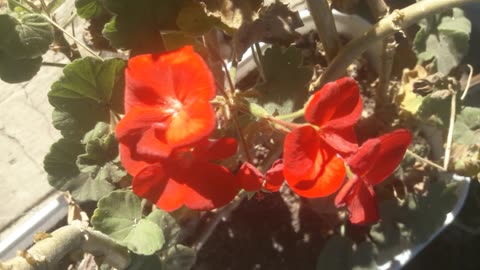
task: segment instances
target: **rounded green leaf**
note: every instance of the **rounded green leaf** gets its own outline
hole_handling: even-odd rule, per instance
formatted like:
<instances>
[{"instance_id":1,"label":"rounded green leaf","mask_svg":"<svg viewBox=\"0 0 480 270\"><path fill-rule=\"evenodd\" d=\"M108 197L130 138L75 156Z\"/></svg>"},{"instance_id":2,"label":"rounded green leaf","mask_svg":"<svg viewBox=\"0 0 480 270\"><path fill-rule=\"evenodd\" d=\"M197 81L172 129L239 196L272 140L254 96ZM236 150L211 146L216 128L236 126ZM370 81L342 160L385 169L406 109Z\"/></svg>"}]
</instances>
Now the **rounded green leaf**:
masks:
<instances>
[{"instance_id":1,"label":"rounded green leaf","mask_svg":"<svg viewBox=\"0 0 480 270\"><path fill-rule=\"evenodd\" d=\"M104 9L100 2L97 0L75 0L75 6L77 10L77 14L81 17L86 19L90 19L97 16L101 15L103 13Z\"/></svg>"},{"instance_id":2,"label":"rounded green leaf","mask_svg":"<svg viewBox=\"0 0 480 270\"><path fill-rule=\"evenodd\" d=\"M49 49L49 45L53 42L53 28L46 18L39 14L26 14L17 19L8 14L0 14L0 36L2 37L0 40L0 51L7 54L16 59L33 58L41 56Z\"/></svg>"},{"instance_id":3,"label":"rounded green leaf","mask_svg":"<svg viewBox=\"0 0 480 270\"><path fill-rule=\"evenodd\" d=\"M40 69L42 64L42 57L33 58L15 59L4 53L0 52L0 79L8 83L18 83L27 81L33 78L37 73Z\"/></svg>"},{"instance_id":4,"label":"rounded green leaf","mask_svg":"<svg viewBox=\"0 0 480 270\"><path fill-rule=\"evenodd\" d=\"M196 259L196 255L195 251L191 248L181 245L174 245L168 249L166 256L163 262L164 264L164 268L170 270L187 270L191 269Z\"/></svg>"},{"instance_id":5,"label":"rounded green leaf","mask_svg":"<svg viewBox=\"0 0 480 270\"><path fill-rule=\"evenodd\" d=\"M75 61L64 68L64 75L52 85L51 90L48 94L49 101L55 108L54 119L54 126L62 131L63 136L73 135L82 137L88 131L94 128L97 122L108 122L110 118L110 112L123 113L124 73L125 61L120 59L111 59L104 61L88 57ZM76 128L79 130L68 130L72 128Z\"/></svg>"},{"instance_id":6,"label":"rounded green leaf","mask_svg":"<svg viewBox=\"0 0 480 270\"><path fill-rule=\"evenodd\" d=\"M95 211L91 221L96 229L108 235L119 242L118 243L128 248L135 253L145 255L151 255L163 247L165 240L162 230L158 224L153 221L156 217L150 217L143 218L142 211L141 199L131 192L125 191L114 191L107 196L101 199L98 203L98 207Z\"/></svg>"}]
</instances>

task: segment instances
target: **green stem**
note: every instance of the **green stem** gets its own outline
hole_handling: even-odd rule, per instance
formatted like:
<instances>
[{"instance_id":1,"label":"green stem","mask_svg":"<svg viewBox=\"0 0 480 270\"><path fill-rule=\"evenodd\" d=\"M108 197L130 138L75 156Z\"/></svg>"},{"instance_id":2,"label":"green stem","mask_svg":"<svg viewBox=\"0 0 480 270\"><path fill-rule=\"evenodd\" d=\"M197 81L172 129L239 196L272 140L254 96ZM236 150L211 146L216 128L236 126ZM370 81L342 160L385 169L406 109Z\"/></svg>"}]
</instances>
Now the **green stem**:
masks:
<instances>
[{"instance_id":1,"label":"green stem","mask_svg":"<svg viewBox=\"0 0 480 270\"><path fill-rule=\"evenodd\" d=\"M257 67L261 78L263 82L266 81L264 70L262 65L261 58L262 52L260 47L258 43L255 43L254 46L251 47L252 53L253 58L255 63Z\"/></svg>"},{"instance_id":2,"label":"green stem","mask_svg":"<svg viewBox=\"0 0 480 270\"><path fill-rule=\"evenodd\" d=\"M325 51L328 62L332 61L337 54L340 48L340 39L338 33L336 29L334 20L333 15L327 0L306 0L307 5L311 15L316 27L318 34L322 44Z\"/></svg>"},{"instance_id":3,"label":"green stem","mask_svg":"<svg viewBox=\"0 0 480 270\"><path fill-rule=\"evenodd\" d=\"M274 118L281 120L289 120L289 119L293 120L300 117L303 117L305 113L305 108L303 108L299 110L292 113L280 115L279 115Z\"/></svg>"}]
</instances>

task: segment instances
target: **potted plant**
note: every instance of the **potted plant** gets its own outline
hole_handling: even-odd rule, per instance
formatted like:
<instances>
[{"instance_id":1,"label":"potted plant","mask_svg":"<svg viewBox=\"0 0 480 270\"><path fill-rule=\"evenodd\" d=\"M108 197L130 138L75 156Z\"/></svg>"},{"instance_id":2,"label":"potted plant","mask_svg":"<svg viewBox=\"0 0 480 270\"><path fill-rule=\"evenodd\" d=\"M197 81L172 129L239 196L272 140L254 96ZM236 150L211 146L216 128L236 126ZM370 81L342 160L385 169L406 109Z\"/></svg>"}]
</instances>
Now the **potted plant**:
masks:
<instances>
[{"instance_id":1,"label":"potted plant","mask_svg":"<svg viewBox=\"0 0 480 270\"><path fill-rule=\"evenodd\" d=\"M339 18L353 18L333 11L327 1L305 1L308 12L277 1L197 1L193 0L137 1L75 1L77 15L89 21L89 45L85 44L57 23L52 13L57 2L10 1L0 15L0 31L6 38L0 41L0 79L10 83L26 81L34 77L42 64L42 54L53 47L71 60L47 95L54 110L51 123L63 135L52 147L44 162L49 184L70 195L72 211L68 224L52 232L38 235L32 247L0 265L2 269L33 269L75 267L79 269L181 269L310 268L349 269L357 266L388 269L402 264L444 226L447 213L457 213L466 196L468 178L453 182L452 173L473 176L479 173L477 133L478 107L463 104L472 72L459 62L467 52L471 24L458 7L475 0L425 0L392 10L382 0L368 1L369 10L378 21L373 26L360 19L353 20L369 28L361 35L340 29ZM101 57L96 51L110 51L115 57ZM86 210L86 202L97 202L93 211ZM371 46L378 46L365 57L361 54ZM84 49L85 56L78 52L77 45ZM416 31L407 28L418 23Z\"/></svg>"}]
</instances>

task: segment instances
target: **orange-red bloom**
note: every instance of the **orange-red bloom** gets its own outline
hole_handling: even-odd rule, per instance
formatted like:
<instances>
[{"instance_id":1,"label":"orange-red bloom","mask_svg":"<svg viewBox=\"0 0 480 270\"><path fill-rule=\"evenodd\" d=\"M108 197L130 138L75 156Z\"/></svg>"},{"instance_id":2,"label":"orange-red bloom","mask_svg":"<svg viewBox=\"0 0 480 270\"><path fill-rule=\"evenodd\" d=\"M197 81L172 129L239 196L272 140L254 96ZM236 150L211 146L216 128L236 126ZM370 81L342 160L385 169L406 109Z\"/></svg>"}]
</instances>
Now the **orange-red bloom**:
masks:
<instances>
[{"instance_id":1,"label":"orange-red bloom","mask_svg":"<svg viewBox=\"0 0 480 270\"><path fill-rule=\"evenodd\" d=\"M307 106L305 113L305 118L311 125L301 127L293 130L286 136L284 144L284 175L290 187L298 194L304 197L318 197L327 196L337 191L344 180L345 174L344 161L337 155L347 156L357 149L356 139L353 127L360 117L362 109L362 105L358 86L353 79L346 77L327 84L315 94Z\"/></svg>"},{"instance_id":2,"label":"orange-red bloom","mask_svg":"<svg viewBox=\"0 0 480 270\"><path fill-rule=\"evenodd\" d=\"M247 191L251 192L260 190L262 187L269 191L274 192L278 191L283 183L284 179L283 172L283 160L279 159L274 162L269 170L264 175L253 165L248 162L243 163L236 175L239 183L242 188Z\"/></svg>"},{"instance_id":3,"label":"orange-red bloom","mask_svg":"<svg viewBox=\"0 0 480 270\"><path fill-rule=\"evenodd\" d=\"M191 145L207 137L213 130L215 126L215 114L210 101L215 95L215 83L211 73L201 56L194 52L192 46L188 46L175 51L154 55L149 54L136 56L130 59L126 71L125 108L126 114L116 127L116 134L120 143L122 163L130 174L134 175L149 161L168 157L174 149Z\"/></svg>"},{"instance_id":4,"label":"orange-red bloom","mask_svg":"<svg viewBox=\"0 0 480 270\"><path fill-rule=\"evenodd\" d=\"M354 224L367 224L375 222L379 219L377 204L373 186L383 182L396 168L400 163L412 139L411 134L408 130L401 129L367 141L362 145L354 155L347 160L347 162L351 170L355 175L341 189L335 199L335 204L339 207L346 205L350 213L350 221Z\"/></svg>"},{"instance_id":5,"label":"orange-red bloom","mask_svg":"<svg viewBox=\"0 0 480 270\"><path fill-rule=\"evenodd\" d=\"M223 138L219 140L203 140L194 148L186 148L175 150L169 158L147 166L140 170L135 176L132 184L134 192L141 197L146 198L165 211L172 211L184 205L190 209L203 210L207 210L220 207L230 202L240 190L240 186L235 176L225 167L214 162L231 156L237 152L237 143L235 139L231 138Z\"/></svg>"}]
</instances>

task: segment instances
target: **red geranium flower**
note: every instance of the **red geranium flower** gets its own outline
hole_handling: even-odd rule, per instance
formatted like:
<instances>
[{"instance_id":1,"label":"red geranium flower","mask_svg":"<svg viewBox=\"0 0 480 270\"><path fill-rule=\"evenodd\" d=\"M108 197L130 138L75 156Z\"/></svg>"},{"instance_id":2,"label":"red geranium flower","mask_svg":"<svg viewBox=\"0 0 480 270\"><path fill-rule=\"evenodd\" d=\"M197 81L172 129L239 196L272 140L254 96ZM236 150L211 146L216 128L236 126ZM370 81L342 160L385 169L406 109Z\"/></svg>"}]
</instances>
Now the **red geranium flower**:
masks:
<instances>
[{"instance_id":1,"label":"red geranium flower","mask_svg":"<svg viewBox=\"0 0 480 270\"><path fill-rule=\"evenodd\" d=\"M283 162L281 159L275 161L270 169L264 175L253 165L248 162L243 163L236 175L238 179L240 185L244 190L252 192L260 190L262 187L269 191L274 192L278 191L283 183L284 179L283 172Z\"/></svg>"},{"instance_id":2,"label":"red geranium flower","mask_svg":"<svg viewBox=\"0 0 480 270\"><path fill-rule=\"evenodd\" d=\"M172 211L184 205L190 209L203 210L207 210L220 207L230 202L240 190L240 185L234 175L227 168L213 162L232 156L237 150L237 143L235 139L231 138L221 138L223 139L213 141L207 140L203 140L194 148L184 148L175 150L168 159L147 166L140 170L135 176L132 184L133 190L136 194L153 202L160 208L166 211Z\"/></svg>"},{"instance_id":3,"label":"red geranium flower","mask_svg":"<svg viewBox=\"0 0 480 270\"><path fill-rule=\"evenodd\" d=\"M196 142L207 137L213 130L215 126L215 114L210 101L214 96L216 88L212 74L201 56L194 52L192 46L188 46L175 51L155 55L147 54L134 57L129 60L126 72L125 107L126 114L116 127L116 134L120 144L120 151L122 162L129 173L135 175L139 168L136 163L144 161L150 161L169 156L172 151L177 148L191 145Z\"/></svg>"},{"instance_id":4,"label":"red geranium flower","mask_svg":"<svg viewBox=\"0 0 480 270\"><path fill-rule=\"evenodd\" d=\"M400 129L365 142L352 157L346 160L351 170L355 175L341 189L335 199L336 206L339 207L346 205L350 213L350 221L354 224L367 224L375 222L379 219L378 209L373 186L383 182L397 167L400 163L412 139L411 133L408 130Z\"/></svg>"},{"instance_id":5,"label":"red geranium flower","mask_svg":"<svg viewBox=\"0 0 480 270\"><path fill-rule=\"evenodd\" d=\"M360 117L362 109L362 105L358 86L353 79L346 77L327 84L313 96L306 108L305 119L312 124L295 129L286 136L284 144L284 175L290 187L298 194L304 197L318 197L327 196L338 190L345 177L345 169L344 162L336 154L346 156L357 149L356 140L353 127Z\"/></svg>"}]
</instances>

